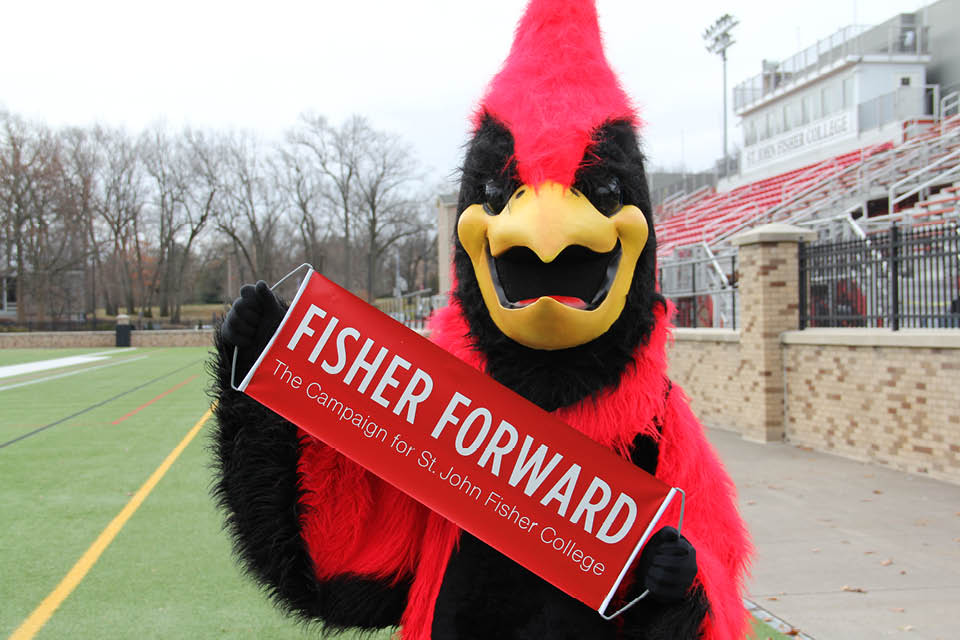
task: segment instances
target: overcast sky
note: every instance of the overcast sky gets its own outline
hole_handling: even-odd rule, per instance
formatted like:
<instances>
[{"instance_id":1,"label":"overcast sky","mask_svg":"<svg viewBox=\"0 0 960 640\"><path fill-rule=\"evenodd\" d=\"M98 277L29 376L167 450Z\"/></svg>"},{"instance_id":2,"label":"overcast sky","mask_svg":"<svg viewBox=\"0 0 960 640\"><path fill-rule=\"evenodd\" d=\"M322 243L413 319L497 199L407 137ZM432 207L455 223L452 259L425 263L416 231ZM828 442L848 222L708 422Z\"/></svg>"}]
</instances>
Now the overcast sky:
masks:
<instances>
[{"instance_id":1,"label":"overcast sky","mask_svg":"<svg viewBox=\"0 0 960 640\"><path fill-rule=\"evenodd\" d=\"M436 179L451 175L460 160L470 112L509 50L515 25L526 3L520 0L360 0L228 2L197 0L186 2L12 0L3 4L0 44L0 108L51 125L106 123L136 132L160 119L175 127L185 124L206 128L247 128L268 139L280 137L304 110L324 114L336 123L354 112L367 116L376 128L394 131L407 140ZM740 19L728 60L729 88L761 71L761 59L783 59L848 24L876 24L900 12L911 12L929 3L913 0L811 0L801 3L743 0L728 2L597 0L609 60L642 112L647 153L654 165L705 170L722 152L722 67L719 57L706 51L700 34L725 11ZM736 117L730 115L731 142L741 139Z\"/></svg>"}]
</instances>

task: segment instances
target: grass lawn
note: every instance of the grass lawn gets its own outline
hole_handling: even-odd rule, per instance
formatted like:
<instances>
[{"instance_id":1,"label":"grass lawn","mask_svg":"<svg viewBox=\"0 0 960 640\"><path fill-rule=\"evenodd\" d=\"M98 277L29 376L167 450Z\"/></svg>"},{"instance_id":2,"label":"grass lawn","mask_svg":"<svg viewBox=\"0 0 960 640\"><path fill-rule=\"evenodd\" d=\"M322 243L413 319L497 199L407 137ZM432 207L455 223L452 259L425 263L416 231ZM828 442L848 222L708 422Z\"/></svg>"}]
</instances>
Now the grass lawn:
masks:
<instances>
[{"instance_id":1,"label":"grass lawn","mask_svg":"<svg viewBox=\"0 0 960 640\"><path fill-rule=\"evenodd\" d=\"M753 619L753 632L748 636L749 640L791 640L794 636L788 636L778 631L761 621Z\"/></svg>"},{"instance_id":2,"label":"grass lawn","mask_svg":"<svg viewBox=\"0 0 960 640\"><path fill-rule=\"evenodd\" d=\"M0 583L0 638L7 638L51 592L154 471L203 416L209 405L204 348L119 350L0 350L0 365L108 351L108 360L81 365L91 370L58 379L59 370L3 378L0 387L30 380L32 384L0 390ZM281 615L238 569L208 492L211 476L206 442L209 425L204 426L76 587L36 634L38 639L108 638L223 638L293 640L319 637L315 629L300 627ZM758 622L750 640L786 638ZM364 638L387 640L389 631ZM348 633L340 637L352 640L360 634Z\"/></svg>"}]
</instances>

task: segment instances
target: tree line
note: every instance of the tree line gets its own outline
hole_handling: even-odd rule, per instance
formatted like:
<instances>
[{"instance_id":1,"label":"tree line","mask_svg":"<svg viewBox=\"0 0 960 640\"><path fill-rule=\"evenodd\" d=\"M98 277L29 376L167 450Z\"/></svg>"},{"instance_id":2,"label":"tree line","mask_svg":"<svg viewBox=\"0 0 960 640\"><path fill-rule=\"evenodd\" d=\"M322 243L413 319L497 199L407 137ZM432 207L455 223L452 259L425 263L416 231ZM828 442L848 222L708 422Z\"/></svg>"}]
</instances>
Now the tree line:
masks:
<instances>
[{"instance_id":1,"label":"tree line","mask_svg":"<svg viewBox=\"0 0 960 640\"><path fill-rule=\"evenodd\" d=\"M155 308L172 323L179 323L182 305L191 302L227 302L236 296L241 283L262 279L272 282L305 261L326 276L370 300L392 292L437 288L436 232L431 199L420 167L411 149L393 134L375 129L366 119L357 115L336 126L320 115L304 114L277 142L265 142L248 131L213 132L190 128L174 131L159 124L136 135L106 126L52 128L0 110L0 277L5 277L8 300L16 301L17 321L90 318L99 309L111 316L123 312L151 317Z\"/></svg>"}]
</instances>

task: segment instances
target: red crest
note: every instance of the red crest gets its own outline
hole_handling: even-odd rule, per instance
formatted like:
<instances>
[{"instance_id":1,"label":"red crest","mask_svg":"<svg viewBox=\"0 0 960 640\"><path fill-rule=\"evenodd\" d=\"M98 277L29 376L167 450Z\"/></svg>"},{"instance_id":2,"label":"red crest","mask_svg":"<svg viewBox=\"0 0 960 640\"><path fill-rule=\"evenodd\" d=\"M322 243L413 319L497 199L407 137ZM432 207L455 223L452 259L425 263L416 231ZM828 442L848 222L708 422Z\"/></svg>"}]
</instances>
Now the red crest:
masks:
<instances>
[{"instance_id":1,"label":"red crest","mask_svg":"<svg viewBox=\"0 0 960 640\"><path fill-rule=\"evenodd\" d=\"M639 122L631 103L605 57L594 0L531 0L518 26L510 53L502 68L489 85L475 119L476 124L487 113L504 123L513 135L520 179L523 183L535 186L549 180L570 187L594 129L610 120L625 120L637 126Z\"/></svg>"}]
</instances>

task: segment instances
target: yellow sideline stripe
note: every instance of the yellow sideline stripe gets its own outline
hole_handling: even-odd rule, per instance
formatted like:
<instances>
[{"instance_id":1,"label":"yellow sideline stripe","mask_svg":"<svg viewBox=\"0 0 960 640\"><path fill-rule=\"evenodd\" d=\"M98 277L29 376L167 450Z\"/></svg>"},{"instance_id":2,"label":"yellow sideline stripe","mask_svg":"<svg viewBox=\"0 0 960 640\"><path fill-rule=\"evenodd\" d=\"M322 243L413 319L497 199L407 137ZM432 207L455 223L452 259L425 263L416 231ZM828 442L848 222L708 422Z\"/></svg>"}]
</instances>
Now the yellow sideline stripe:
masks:
<instances>
[{"instance_id":1,"label":"yellow sideline stripe","mask_svg":"<svg viewBox=\"0 0 960 640\"><path fill-rule=\"evenodd\" d=\"M211 416L213 408L211 406L135 494L121 511L108 525L57 586L37 607L23 623L14 631L8 640L30 640L43 626L62 603L82 580L104 551L158 483L183 451Z\"/></svg>"}]
</instances>

